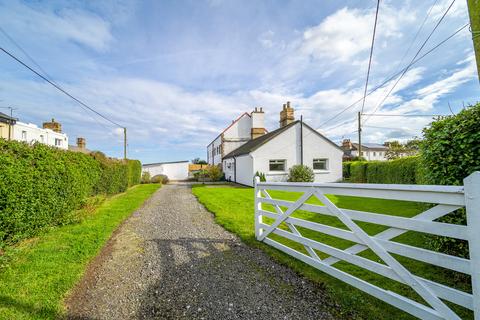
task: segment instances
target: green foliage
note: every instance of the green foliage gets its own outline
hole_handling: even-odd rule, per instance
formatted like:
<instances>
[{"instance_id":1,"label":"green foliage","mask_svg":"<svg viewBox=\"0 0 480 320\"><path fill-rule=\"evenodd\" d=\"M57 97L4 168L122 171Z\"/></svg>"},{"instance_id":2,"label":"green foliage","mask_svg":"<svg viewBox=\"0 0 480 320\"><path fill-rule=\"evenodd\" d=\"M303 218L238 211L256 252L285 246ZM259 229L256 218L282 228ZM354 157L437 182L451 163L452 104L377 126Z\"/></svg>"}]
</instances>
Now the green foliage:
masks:
<instances>
[{"instance_id":1,"label":"green foliage","mask_svg":"<svg viewBox=\"0 0 480 320\"><path fill-rule=\"evenodd\" d=\"M223 173L219 166L210 166L207 170L208 177L212 180L210 181L218 181L222 178L223 174Z\"/></svg>"},{"instance_id":2,"label":"green foliage","mask_svg":"<svg viewBox=\"0 0 480 320\"><path fill-rule=\"evenodd\" d=\"M196 172L194 172L194 178L198 181L203 181L206 179L204 178L208 176L208 174L207 170L204 169L200 170Z\"/></svg>"},{"instance_id":3,"label":"green foliage","mask_svg":"<svg viewBox=\"0 0 480 320\"><path fill-rule=\"evenodd\" d=\"M480 117L480 103L463 111L454 116L449 116L441 118L433 122L430 127L423 129L424 139L421 146L425 166L428 170L426 173L426 178L429 183L443 185L463 185L463 179L475 171L480 170L480 128L478 124Z\"/></svg>"},{"instance_id":4,"label":"green foliage","mask_svg":"<svg viewBox=\"0 0 480 320\"><path fill-rule=\"evenodd\" d=\"M420 156L412 156L386 161L371 161L345 162L343 166L343 177L355 183L370 183L393 184L424 184L423 168Z\"/></svg>"},{"instance_id":5,"label":"green foliage","mask_svg":"<svg viewBox=\"0 0 480 320\"><path fill-rule=\"evenodd\" d=\"M352 162L350 166L350 179L352 182L359 183L363 183L367 182L366 177L366 171L368 162L366 161L355 161L357 162Z\"/></svg>"},{"instance_id":6,"label":"green foliage","mask_svg":"<svg viewBox=\"0 0 480 320\"><path fill-rule=\"evenodd\" d=\"M151 183L151 177L149 172L147 171L146 171L142 173L141 182L143 184Z\"/></svg>"},{"instance_id":7,"label":"green foliage","mask_svg":"<svg viewBox=\"0 0 480 320\"><path fill-rule=\"evenodd\" d=\"M480 130L478 124L480 117L480 104L477 104L461 111L457 115L444 117L438 119L432 123L430 127L423 129L424 139L421 145L421 150L423 155L425 170L425 178L427 182L431 184L448 185L463 185L463 179L475 171L480 170ZM444 252L461 256L468 256L468 251L466 242L450 238L435 237L432 242L433 247ZM449 223L462 224L466 224L466 216L464 210L459 210L444 217L440 220Z\"/></svg>"},{"instance_id":8,"label":"green foliage","mask_svg":"<svg viewBox=\"0 0 480 320\"><path fill-rule=\"evenodd\" d=\"M193 165L194 164L199 164L204 165L202 164L207 164L207 162L206 161L201 159L197 157L198 158L196 158L191 161Z\"/></svg>"},{"instance_id":9,"label":"green foliage","mask_svg":"<svg viewBox=\"0 0 480 320\"><path fill-rule=\"evenodd\" d=\"M264 173L262 172L257 171L254 176L254 180L255 182L255 177L259 176L258 177L260 178L260 182L266 182L266 177Z\"/></svg>"},{"instance_id":10,"label":"green foliage","mask_svg":"<svg viewBox=\"0 0 480 320\"><path fill-rule=\"evenodd\" d=\"M164 184L168 184L169 180L168 176L167 176L163 174L159 174L151 178L151 183L157 183Z\"/></svg>"},{"instance_id":11,"label":"green foliage","mask_svg":"<svg viewBox=\"0 0 480 320\"><path fill-rule=\"evenodd\" d=\"M97 194L112 194L125 191L130 183L135 183L140 174L136 169L139 165L133 160L129 165L125 161L108 159L101 153L90 155L62 150L37 143L32 146L19 142L0 139L0 213L0 248L6 243L13 243L23 238L32 236L39 230L48 226L66 224L72 221L72 212L80 207L87 197Z\"/></svg>"},{"instance_id":12,"label":"green foliage","mask_svg":"<svg viewBox=\"0 0 480 320\"><path fill-rule=\"evenodd\" d=\"M347 180L350 179L351 175L351 166L352 162L351 161L347 161L342 163L343 171L342 169L343 175L343 179Z\"/></svg>"},{"instance_id":13,"label":"green foliage","mask_svg":"<svg viewBox=\"0 0 480 320\"><path fill-rule=\"evenodd\" d=\"M394 184L421 184L422 177L419 171L420 163L420 156L413 156L411 157L406 157L388 161L372 161L368 162L366 170L366 182L371 183Z\"/></svg>"},{"instance_id":14,"label":"green foliage","mask_svg":"<svg viewBox=\"0 0 480 320\"><path fill-rule=\"evenodd\" d=\"M313 169L305 165L295 165L290 168L288 177L288 181L291 182L313 182L314 180L314 174Z\"/></svg>"},{"instance_id":15,"label":"green foliage","mask_svg":"<svg viewBox=\"0 0 480 320\"><path fill-rule=\"evenodd\" d=\"M132 160L128 159L127 162L127 168L128 186L130 187L138 184L141 183L141 179L142 169L141 162L138 160Z\"/></svg>"}]
</instances>

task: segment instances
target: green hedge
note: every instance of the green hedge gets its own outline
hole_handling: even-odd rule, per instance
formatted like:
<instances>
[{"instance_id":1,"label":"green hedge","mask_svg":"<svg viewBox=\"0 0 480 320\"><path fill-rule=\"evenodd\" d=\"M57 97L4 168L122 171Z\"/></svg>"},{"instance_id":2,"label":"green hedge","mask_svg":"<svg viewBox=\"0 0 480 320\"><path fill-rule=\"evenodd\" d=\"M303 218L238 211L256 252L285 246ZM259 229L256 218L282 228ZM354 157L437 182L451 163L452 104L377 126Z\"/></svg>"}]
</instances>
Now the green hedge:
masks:
<instances>
[{"instance_id":1,"label":"green hedge","mask_svg":"<svg viewBox=\"0 0 480 320\"><path fill-rule=\"evenodd\" d=\"M345 162L343 166L344 168L344 178L356 183L371 183L394 184L423 184L425 181L421 164L420 156L413 156L387 161L367 161Z\"/></svg>"},{"instance_id":2,"label":"green hedge","mask_svg":"<svg viewBox=\"0 0 480 320\"><path fill-rule=\"evenodd\" d=\"M32 146L19 142L0 139L0 247L7 243L13 243L23 238L32 236L40 229L50 226L69 223L75 219L74 211L80 207L88 197L97 194L112 194L124 191L131 185L138 183L140 174L140 163L136 161L111 160L98 153L92 156L86 154L62 150L41 144L36 144Z\"/></svg>"}]
</instances>

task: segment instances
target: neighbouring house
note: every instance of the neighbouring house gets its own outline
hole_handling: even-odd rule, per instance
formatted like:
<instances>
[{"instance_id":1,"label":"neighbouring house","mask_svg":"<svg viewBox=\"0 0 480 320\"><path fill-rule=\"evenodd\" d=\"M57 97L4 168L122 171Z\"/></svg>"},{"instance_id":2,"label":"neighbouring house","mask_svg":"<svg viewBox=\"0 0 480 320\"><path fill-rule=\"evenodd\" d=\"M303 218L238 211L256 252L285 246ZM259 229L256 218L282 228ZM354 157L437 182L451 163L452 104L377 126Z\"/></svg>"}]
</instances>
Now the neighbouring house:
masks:
<instances>
[{"instance_id":1,"label":"neighbouring house","mask_svg":"<svg viewBox=\"0 0 480 320\"><path fill-rule=\"evenodd\" d=\"M87 154L91 153L91 150L87 149L86 146L86 139L82 137L78 137L77 140L77 145L69 145L68 148L69 151L78 152L79 152Z\"/></svg>"},{"instance_id":2,"label":"neighbouring house","mask_svg":"<svg viewBox=\"0 0 480 320\"><path fill-rule=\"evenodd\" d=\"M157 163L145 164L142 165L142 172L148 172L152 178L157 175L166 175L169 180L180 181L187 180L189 175L189 161L187 160L185 161L161 162Z\"/></svg>"},{"instance_id":3,"label":"neighbouring house","mask_svg":"<svg viewBox=\"0 0 480 320\"><path fill-rule=\"evenodd\" d=\"M358 151L359 147L358 143L352 143L349 138L342 141L342 148L344 152L344 160L349 160L355 157L361 156L367 160L371 161L373 160L384 161L388 160L386 157L386 152L390 149L386 145L370 143L362 143L362 154L360 155Z\"/></svg>"},{"instance_id":4,"label":"neighbouring house","mask_svg":"<svg viewBox=\"0 0 480 320\"><path fill-rule=\"evenodd\" d=\"M11 140L13 137L13 133L12 129L18 119L9 116L5 114L0 112L0 138L6 139L7 140Z\"/></svg>"},{"instance_id":5,"label":"neighbouring house","mask_svg":"<svg viewBox=\"0 0 480 320\"><path fill-rule=\"evenodd\" d=\"M252 186L254 176L256 172L264 173L267 181L287 181L289 169L294 165L303 164L312 168L315 175L315 182L334 182L342 179L342 162L343 150L333 142L305 123L294 119L294 109L290 106L290 102L287 102L280 113L280 128L273 131L256 136L252 135L248 141L223 156L222 166L226 179L242 184Z\"/></svg>"},{"instance_id":6,"label":"neighbouring house","mask_svg":"<svg viewBox=\"0 0 480 320\"><path fill-rule=\"evenodd\" d=\"M37 125L29 123L25 123L17 121L13 127L13 139L18 141L22 141L31 144L37 142L48 145L56 147L62 149L68 149L68 136L64 133L62 133L62 128L60 123L52 119L52 121L43 123L43 128L39 128Z\"/></svg>"},{"instance_id":7,"label":"neighbouring house","mask_svg":"<svg viewBox=\"0 0 480 320\"><path fill-rule=\"evenodd\" d=\"M267 132L264 125L264 113L262 108L255 108L255 110L250 113L246 112L236 119L213 140L207 147L207 163L210 165L220 165L224 156L249 141L266 133Z\"/></svg>"}]
</instances>

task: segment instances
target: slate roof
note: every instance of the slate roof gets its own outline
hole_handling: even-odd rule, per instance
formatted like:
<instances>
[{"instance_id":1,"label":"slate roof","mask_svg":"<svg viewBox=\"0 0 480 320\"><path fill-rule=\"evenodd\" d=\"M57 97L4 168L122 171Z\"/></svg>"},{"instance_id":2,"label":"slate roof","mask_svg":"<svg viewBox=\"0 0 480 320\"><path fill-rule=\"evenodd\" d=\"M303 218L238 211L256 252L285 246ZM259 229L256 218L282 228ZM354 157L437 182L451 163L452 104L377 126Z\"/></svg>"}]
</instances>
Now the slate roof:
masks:
<instances>
[{"instance_id":1,"label":"slate roof","mask_svg":"<svg viewBox=\"0 0 480 320\"><path fill-rule=\"evenodd\" d=\"M297 120L285 126L265 134L255 139L249 141L233 151L226 155L223 159L229 158L246 154L248 154L256 149L274 138L285 131L294 126L298 123L300 123L300 120ZM339 149L342 150L340 147L330 140L311 127L304 123L302 124L311 130Z\"/></svg>"},{"instance_id":2,"label":"slate roof","mask_svg":"<svg viewBox=\"0 0 480 320\"><path fill-rule=\"evenodd\" d=\"M14 122L18 120L19 119L11 117L8 115L4 113L0 112L0 122L4 122L7 123L11 121L11 122L16 123Z\"/></svg>"},{"instance_id":3,"label":"slate roof","mask_svg":"<svg viewBox=\"0 0 480 320\"><path fill-rule=\"evenodd\" d=\"M362 143L362 149L375 150L385 151L390 149L386 146L381 144L369 143ZM353 149L354 150L358 150L358 143L352 143Z\"/></svg>"}]
</instances>

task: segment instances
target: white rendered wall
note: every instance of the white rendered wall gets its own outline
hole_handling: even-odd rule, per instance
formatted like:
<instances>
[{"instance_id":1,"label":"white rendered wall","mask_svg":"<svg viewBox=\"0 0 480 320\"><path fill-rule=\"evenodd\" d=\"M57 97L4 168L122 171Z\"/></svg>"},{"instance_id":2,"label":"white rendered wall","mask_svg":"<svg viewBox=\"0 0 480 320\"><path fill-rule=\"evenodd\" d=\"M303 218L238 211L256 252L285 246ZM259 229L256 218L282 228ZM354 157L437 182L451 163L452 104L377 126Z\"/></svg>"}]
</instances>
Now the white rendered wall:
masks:
<instances>
[{"instance_id":1,"label":"white rendered wall","mask_svg":"<svg viewBox=\"0 0 480 320\"><path fill-rule=\"evenodd\" d=\"M34 124L28 124L20 122L16 122L16 123L13 127L13 139L18 141L22 141L31 144L38 142L51 146L57 147L61 149L68 149L68 136L63 133L58 133L50 129L44 129L39 127ZM60 145L55 145L55 139L60 139ZM26 138L24 137L23 132L27 133L26 134ZM43 141L41 140L43 135Z\"/></svg>"},{"instance_id":2,"label":"white rendered wall","mask_svg":"<svg viewBox=\"0 0 480 320\"><path fill-rule=\"evenodd\" d=\"M188 162L179 162L177 163L167 163L152 165L147 165L142 167L143 172L149 172L151 177L153 177L157 175L162 174L167 176L169 180L188 180Z\"/></svg>"}]
</instances>

